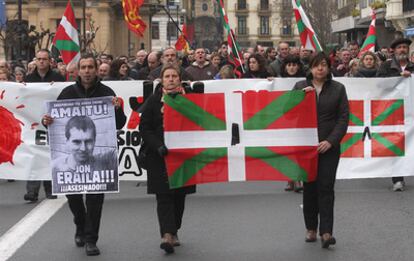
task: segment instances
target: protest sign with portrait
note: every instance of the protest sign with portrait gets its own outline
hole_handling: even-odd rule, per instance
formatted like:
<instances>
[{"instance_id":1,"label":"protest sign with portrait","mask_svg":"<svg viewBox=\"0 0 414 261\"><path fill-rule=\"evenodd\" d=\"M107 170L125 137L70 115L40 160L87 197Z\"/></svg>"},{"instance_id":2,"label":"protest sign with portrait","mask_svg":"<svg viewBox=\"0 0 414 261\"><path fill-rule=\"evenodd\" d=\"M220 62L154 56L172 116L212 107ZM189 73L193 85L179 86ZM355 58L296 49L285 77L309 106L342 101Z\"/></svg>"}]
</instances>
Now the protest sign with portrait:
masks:
<instances>
[{"instance_id":1,"label":"protest sign with portrait","mask_svg":"<svg viewBox=\"0 0 414 261\"><path fill-rule=\"evenodd\" d=\"M113 108L111 97L102 97L100 98L64 100L58 101L51 101L46 103L47 113L54 119L53 123L49 127L49 140L51 155L52 181L52 194L100 193L119 192L118 171L117 143L114 106Z\"/></svg>"}]
</instances>

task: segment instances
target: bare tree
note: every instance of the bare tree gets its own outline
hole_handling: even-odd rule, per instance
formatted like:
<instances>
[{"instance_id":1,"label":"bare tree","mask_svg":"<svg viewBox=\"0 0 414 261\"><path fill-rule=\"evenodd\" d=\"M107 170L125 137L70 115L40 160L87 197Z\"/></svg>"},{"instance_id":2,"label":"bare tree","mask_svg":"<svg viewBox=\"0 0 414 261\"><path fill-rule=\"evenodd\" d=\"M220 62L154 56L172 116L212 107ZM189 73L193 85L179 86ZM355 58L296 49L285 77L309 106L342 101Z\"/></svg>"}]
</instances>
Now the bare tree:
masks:
<instances>
[{"instance_id":1,"label":"bare tree","mask_svg":"<svg viewBox=\"0 0 414 261\"><path fill-rule=\"evenodd\" d=\"M301 1L301 4L311 23L313 28L316 33L321 44L323 48L334 40L331 27L332 16L336 13L336 0L307 0L305 1ZM291 17L295 16L294 15L293 8L291 0L273 0L274 5L278 5L284 13L288 12L289 8L291 8Z\"/></svg>"},{"instance_id":2,"label":"bare tree","mask_svg":"<svg viewBox=\"0 0 414 261\"><path fill-rule=\"evenodd\" d=\"M309 0L305 1L300 1L304 9L308 16L313 28L317 35L320 42L325 50L327 44L333 42L334 38L332 31L331 23L333 19L333 14L337 11L336 4L336 0Z\"/></svg>"},{"instance_id":3,"label":"bare tree","mask_svg":"<svg viewBox=\"0 0 414 261\"><path fill-rule=\"evenodd\" d=\"M0 27L0 40L2 43L5 55L7 60L11 60L13 57L13 52L16 56L16 48L21 48L21 49L25 55L24 57L16 57L28 60L34 56L34 51L37 49L49 48L52 39L54 34L48 29L41 27L40 31L36 29L36 26L28 26L25 24L20 24L15 20L7 20L5 24Z\"/></svg>"},{"instance_id":4,"label":"bare tree","mask_svg":"<svg viewBox=\"0 0 414 261\"><path fill-rule=\"evenodd\" d=\"M98 31L100 27L99 26L95 27L95 22L92 18L90 14L87 16L87 20L89 28L90 29L86 32L86 36L80 35L80 40L82 48L81 51L82 53L85 52L97 54L96 47L94 41L96 37Z\"/></svg>"}]
</instances>

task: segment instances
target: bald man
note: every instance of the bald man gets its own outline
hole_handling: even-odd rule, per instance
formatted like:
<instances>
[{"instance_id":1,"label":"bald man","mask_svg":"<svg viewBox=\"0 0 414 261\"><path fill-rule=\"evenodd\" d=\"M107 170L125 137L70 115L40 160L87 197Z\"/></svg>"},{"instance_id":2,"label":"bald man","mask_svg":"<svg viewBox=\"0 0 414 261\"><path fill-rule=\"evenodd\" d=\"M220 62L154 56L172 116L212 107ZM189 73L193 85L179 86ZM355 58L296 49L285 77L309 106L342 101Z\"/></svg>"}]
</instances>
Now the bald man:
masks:
<instances>
[{"instance_id":1,"label":"bald man","mask_svg":"<svg viewBox=\"0 0 414 261\"><path fill-rule=\"evenodd\" d=\"M98 75L100 79L102 79L106 78L109 74L110 69L110 65L106 63L102 63L99 67L98 71Z\"/></svg>"},{"instance_id":2,"label":"bald man","mask_svg":"<svg viewBox=\"0 0 414 261\"><path fill-rule=\"evenodd\" d=\"M139 71L139 70L145 66L145 60L147 57L148 53L144 50L139 50L136 54L136 56L135 65L133 69L135 69L138 73Z\"/></svg>"},{"instance_id":3,"label":"bald man","mask_svg":"<svg viewBox=\"0 0 414 261\"><path fill-rule=\"evenodd\" d=\"M148 55L147 60L148 64L142 68L141 69L138 73L138 80L146 80L150 72L160 66L161 62L161 58L162 54L161 52L152 52Z\"/></svg>"}]
</instances>

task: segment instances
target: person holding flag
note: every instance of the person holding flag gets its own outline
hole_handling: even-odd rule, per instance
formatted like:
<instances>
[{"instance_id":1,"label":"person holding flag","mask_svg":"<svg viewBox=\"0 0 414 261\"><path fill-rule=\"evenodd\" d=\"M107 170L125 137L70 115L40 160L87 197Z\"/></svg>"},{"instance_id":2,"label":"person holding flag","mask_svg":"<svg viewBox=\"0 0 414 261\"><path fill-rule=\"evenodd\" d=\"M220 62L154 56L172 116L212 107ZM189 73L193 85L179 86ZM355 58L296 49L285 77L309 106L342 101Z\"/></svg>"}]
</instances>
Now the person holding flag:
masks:
<instances>
[{"instance_id":1,"label":"person holding flag","mask_svg":"<svg viewBox=\"0 0 414 261\"><path fill-rule=\"evenodd\" d=\"M142 114L139 129L144 142L148 147L146 159L147 165L147 177L148 194L156 194L157 214L160 227L161 241L160 248L169 254L174 252L174 247L180 245L177 233L181 227L185 204L185 198L187 194L195 193L195 186L191 186L175 189L170 189L169 184L165 161L165 157L168 153L168 149L165 145L164 140L163 113L163 96L170 95L185 94L185 91L181 84L180 69L172 64L165 64L160 73L161 83L161 87L156 89L154 94L147 100L147 105Z\"/></svg>"},{"instance_id":2,"label":"person holding flag","mask_svg":"<svg viewBox=\"0 0 414 261\"><path fill-rule=\"evenodd\" d=\"M317 95L318 131L319 143L317 150L319 154L318 165L318 173L317 180L313 182L304 182L303 203L303 209L305 224L307 230L305 240L307 242L315 242L317 239L318 222L322 248L326 248L336 243L336 239L332 236L333 230L334 206L334 186L336 177L336 173L340 157L340 143L347 131L349 118L349 108L347 96L344 85L336 81L332 80L332 76L330 70L330 60L328 56L320 51L310 62L310 73L306 80L295 83L294 90L315 91Z\"/></svg>"}]
</instances>

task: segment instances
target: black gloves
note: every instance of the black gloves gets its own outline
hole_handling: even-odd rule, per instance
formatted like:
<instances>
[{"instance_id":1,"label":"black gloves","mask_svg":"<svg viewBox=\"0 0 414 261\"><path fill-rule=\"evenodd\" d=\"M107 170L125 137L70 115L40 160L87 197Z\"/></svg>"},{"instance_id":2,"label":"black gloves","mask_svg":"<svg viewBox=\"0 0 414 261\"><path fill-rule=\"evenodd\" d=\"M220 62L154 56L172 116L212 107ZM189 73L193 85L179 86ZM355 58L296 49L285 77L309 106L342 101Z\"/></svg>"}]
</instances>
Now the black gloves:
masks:
<instances>
[{"instance_id":1,"label":"black gloves","mask_svg":"<svg viewBox=\"0 0 414 261\"><path fill-rule=\"evenodd\" d=\"M168 148L164 145L160 146L157 150L158 154L162 157L166 156L168 153Z\"/></svg>"}]
</instances>

